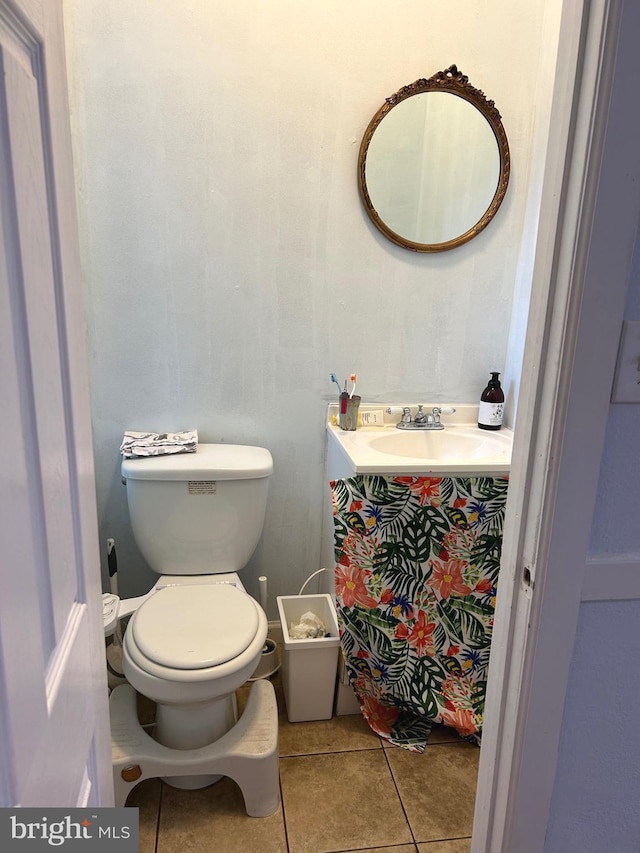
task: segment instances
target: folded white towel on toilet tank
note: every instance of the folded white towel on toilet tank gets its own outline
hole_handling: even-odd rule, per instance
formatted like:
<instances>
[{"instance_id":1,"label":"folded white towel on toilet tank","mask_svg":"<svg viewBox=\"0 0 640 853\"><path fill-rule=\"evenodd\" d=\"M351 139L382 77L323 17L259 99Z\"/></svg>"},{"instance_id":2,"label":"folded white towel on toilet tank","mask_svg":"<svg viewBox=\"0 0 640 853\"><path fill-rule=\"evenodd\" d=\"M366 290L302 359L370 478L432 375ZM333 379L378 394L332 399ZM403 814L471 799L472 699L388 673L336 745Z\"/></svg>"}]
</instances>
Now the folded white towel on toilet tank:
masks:
<instances>
[{"instance_id":1,"label":"folded white towel on toilet tank","mask_svg":"<svg viewBox=\"0 0 640 853\"><path fill-rule=\"evenodd\" d=\"M170 433L161 433L126 431L120 449L122 456L126 457L151 456L187 452L193 452L197 451L198 437L197 430Z\"/></svg>"}]
</instances>

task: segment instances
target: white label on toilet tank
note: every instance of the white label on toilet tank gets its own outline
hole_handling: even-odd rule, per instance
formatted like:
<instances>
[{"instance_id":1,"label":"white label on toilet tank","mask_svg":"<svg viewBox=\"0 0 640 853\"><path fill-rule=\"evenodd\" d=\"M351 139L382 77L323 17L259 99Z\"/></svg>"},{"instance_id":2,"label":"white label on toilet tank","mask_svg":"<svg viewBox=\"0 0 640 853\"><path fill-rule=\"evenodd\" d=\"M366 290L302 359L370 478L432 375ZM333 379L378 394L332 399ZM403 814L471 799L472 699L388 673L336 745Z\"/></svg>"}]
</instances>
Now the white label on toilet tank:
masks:
<instances>
[{"instance_id":1,"label":"white label on toilet tank","mask_svg":"<svg viewBox=\"0 0 640 853\"><path fill-rule=\"evenodd\" d=\"M191 495L211 495L216 493L217 489L217 481L188 481L188 493Z\"/></svg>"}]
</instances>

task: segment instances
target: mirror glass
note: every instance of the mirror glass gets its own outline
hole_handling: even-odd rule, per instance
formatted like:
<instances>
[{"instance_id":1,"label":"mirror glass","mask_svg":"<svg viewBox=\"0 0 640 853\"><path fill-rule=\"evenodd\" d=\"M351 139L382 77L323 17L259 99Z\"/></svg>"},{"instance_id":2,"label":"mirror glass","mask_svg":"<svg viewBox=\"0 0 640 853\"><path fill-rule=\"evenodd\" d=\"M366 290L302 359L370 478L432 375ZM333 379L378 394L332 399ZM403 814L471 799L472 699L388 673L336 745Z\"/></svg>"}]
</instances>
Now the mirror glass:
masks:
<instances>
[{"instance_id":1,"label":"mirror glass","mask_svg":"<svg viewBox=\"0 0 640 853\"><path fill-rule=\"evenodd\" d=\"M499 113L482 92L473 88L455 65L427 80L419 80L388 98L369 124L361 145L358 171L360 195L372 222L392 241L406 248L423 252L443 251L465 243L480 232L494 216L505 194L509 176L509 149Z\"/></svg>"}]
</instances>

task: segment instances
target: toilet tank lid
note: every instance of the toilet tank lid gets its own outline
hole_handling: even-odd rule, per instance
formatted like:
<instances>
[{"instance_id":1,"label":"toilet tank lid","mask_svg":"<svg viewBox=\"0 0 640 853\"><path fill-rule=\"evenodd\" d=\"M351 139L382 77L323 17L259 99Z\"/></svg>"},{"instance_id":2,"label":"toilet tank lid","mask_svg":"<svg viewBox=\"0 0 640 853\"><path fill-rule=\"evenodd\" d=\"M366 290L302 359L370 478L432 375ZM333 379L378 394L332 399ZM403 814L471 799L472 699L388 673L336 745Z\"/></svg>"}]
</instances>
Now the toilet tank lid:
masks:
<instances>
[{"instance_id":1,"label":"toilet tank lid","mask_svg":"<svg viewBox=\"0 0 640 853\"><path fill-rule=\"evenodd\" d=\"M205 444L199 443L196 452L171 454L150 457L130 458L123 459L121 468L122 476L126 479L141 480L167 480L190 481L256 479L270 476L273 471L273 460L270 452L265 448L253 446L226 444Z\"/></svg>"}]
</instances>

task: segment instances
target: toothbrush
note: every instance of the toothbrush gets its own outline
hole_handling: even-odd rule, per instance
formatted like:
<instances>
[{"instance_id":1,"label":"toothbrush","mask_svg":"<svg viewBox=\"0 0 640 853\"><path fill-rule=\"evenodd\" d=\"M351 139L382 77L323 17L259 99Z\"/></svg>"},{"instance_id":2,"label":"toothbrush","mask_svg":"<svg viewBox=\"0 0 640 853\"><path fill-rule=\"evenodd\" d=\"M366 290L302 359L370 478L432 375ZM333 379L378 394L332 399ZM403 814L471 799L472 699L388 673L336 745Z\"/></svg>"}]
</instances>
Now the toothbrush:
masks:
<instances>
[{"instance_id":1,"label":"toothbrush","mask_svg":"<svg viewBox=\"0 0 640 853\"><path fill-rule=\"evenodd\" d=\"M355 373L350 374L350 380L353 384L349 397L352 398L354 395L356 384L357 377Z\"/></svg>"},{"instance_id":2,"label":"toothbrush","mask_svg":"<svg viewBox=\"0 0 640 853\"><path fill-rule=\"evenodd\" d=\"M335 383L338 389L339 394L341 394L342 390L338 381L335 373L330 373L330 380Z\"/></svg>"}]
</instances>

